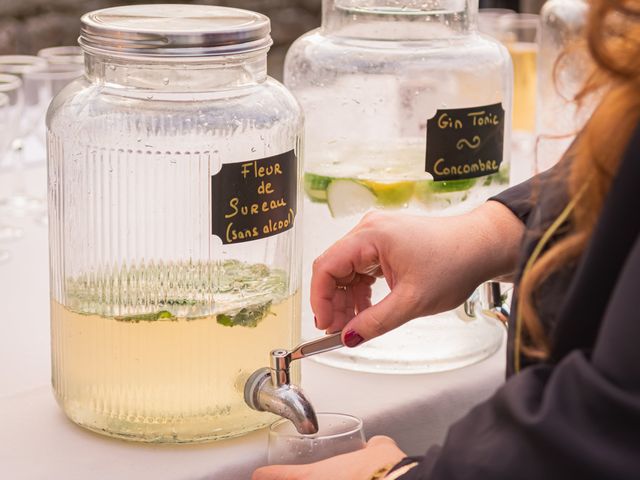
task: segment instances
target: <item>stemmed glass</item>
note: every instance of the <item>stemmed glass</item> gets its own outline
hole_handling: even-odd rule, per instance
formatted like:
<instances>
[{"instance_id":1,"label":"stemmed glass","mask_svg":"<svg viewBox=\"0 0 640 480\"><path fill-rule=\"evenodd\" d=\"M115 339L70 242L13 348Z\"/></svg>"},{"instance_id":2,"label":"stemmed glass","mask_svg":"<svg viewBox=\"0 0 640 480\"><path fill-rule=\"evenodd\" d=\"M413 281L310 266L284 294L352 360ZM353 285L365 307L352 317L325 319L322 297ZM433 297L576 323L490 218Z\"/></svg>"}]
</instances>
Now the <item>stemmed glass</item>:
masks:
<instances>
[{"instance_id":1,"label":"stemmed glass","mask_svg":"<svg viewBox=\"0 0 640 480\"><path fill-rule=\"evenodd\" d=\"M13 213L22 214L26 212L42 210L44 205L42 200L28 196L26 192L23 175L24 166L24 140L35 127L34 110L38 100L37 95L31 88L27 89L24 80L25 75L38 71L43 70L48 66L45 59L33 56L21 55L5 55L0 57L0 73L16 75L23 80L23 89L24 101L22 109L12 143L16 173L15 191L13 195L0 199L0 207L10 208Z\"/></svg>"},{"instance_id":2,"label":"stemmed glass","mask_svg":"<svg viewBox=\"0 0 640 480\"><path fill-rule=\"evenodd\" d=\"M7 150L2 147L8 143L9 137L7 127L10 116L10 97L4 93L0 92L0 152ZM0 224L0 240L4 240L14 238L19 234L20 230L10 226ZM3 249L0 249L0 264L6 262L10 257L9 252Z\"/></svg>"},{"instance_id":3,"label":"stemmed glass","mask_svg":"<svg viewBox=\"0 0 640 480\"><path fill-rule=\"evenodd\" d=\"M37 56L46 59L49 65L83 65L84 61L84 57L82 49L77 46L59 46L57 47L50 47L38 51Z\"/></svg>"},{"instance_id":4,"label":"stemmed glass","mask_svg":"<svg viewBox=\"0 0 640 480\"><path fill-rule=\"evenodd\" d=\"M24 86L25 90L31 93L33 101L30 114L32 124L34 129L32 133L39 141L42 148L38 154L44 156L44 147L46 143L46 128L45 119L47 110L52 99L58 93L67 85L75 79L82 75L83 71L83 65L75 63L66 64L62 63L49 63L45 68L33 72L25 73L23 77Z\"/></svg>"},{"instance_id":5,"label":"stemmed glass","mask_svg":"<svg viewBox=\"0 0 640 480\"><path fill-rule=\"evenodd\" d=\"M500 40L500 31L499 22L501 17L505 15L516 14L514 10L503 8L480 8L478 12L478 21L477 19L478 30L482 33L489 35L499 40Z\"/></svg>"},{"instance_id":6,"label":"stemmed glass","mask_svg":"<svg viewBox=\"0 0 640 480\"><path fill-rule=\"evenodd\" d=\"M314 435L303 435L297 432L292 423L286 419L279 420L272 424L269 430L268 451L268 464L304 464L316 462L327 458L361 449L365 447L365 439L362 421L355 417L343 414L327 413L317 413L319 431Z\"/></svg>"},{"instance_id":7,"label":"stemmed glass","mask_svg":"<svg viewBox=\"0 0 640 480\"><path fill-rule=\"evenodd\" d=\"M536 66L538 49L537 40L539 21L539 16L534 14L510 14L500 16L499 20L500 40L507 46L512 58L514 70L513 117L512 149L514 156L511 166L511 181L517 183L530 177L534 172L535 122L535 109L537 70Z\"/></svg>"},{"instance_id":8,"label":"stemmed glass","mask_svg":"<svg viewBox=\"0 0 640 480\"><path fill-rule=\"evenodd\" d=\"M15 136L15 126L18 122L22 109L23 98L22 81L16 76L4 74L0 74L0 98L1 102L0 109L0 167L4 164L11 149L12 142ZM21 238L23 234L22 229L17 227L0 222L0 241L6 241ZM8 257L7 251L0 253L0 257L6 261Z\"/></svg>"}]
</instances>

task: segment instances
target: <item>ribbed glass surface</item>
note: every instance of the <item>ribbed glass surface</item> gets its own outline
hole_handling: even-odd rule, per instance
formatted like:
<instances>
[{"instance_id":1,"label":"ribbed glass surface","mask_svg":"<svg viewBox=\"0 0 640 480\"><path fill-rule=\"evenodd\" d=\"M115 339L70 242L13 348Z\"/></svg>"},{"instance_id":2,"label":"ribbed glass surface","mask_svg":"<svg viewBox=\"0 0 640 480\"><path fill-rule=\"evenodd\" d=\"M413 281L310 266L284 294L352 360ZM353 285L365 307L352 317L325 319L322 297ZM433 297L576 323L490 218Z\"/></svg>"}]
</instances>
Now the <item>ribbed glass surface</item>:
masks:
<instances>
[{"instance_id":1,"label":"ribbed glass surface","mask_svg":"<svg viewBox=\"0 0 640 480\"><path fill-rule=\"evenodd\" d=\"M79 81L55 101L48 122L53 384L59 403L70 418L82 426L109 435L136 440L163 442L193 442L234 436L260 427L273 420L270 415L250 410L243 402L243 383L253 371L268 364L270 349L293 346L299 339L300 275L298 229L246 243L227 245L211 233L212 206L211 178L224 164L257 160L297 148L300 120L297 105L283 87L269 79L258 86L215 94L143 95Z\"/></svg>"}]
</instances>

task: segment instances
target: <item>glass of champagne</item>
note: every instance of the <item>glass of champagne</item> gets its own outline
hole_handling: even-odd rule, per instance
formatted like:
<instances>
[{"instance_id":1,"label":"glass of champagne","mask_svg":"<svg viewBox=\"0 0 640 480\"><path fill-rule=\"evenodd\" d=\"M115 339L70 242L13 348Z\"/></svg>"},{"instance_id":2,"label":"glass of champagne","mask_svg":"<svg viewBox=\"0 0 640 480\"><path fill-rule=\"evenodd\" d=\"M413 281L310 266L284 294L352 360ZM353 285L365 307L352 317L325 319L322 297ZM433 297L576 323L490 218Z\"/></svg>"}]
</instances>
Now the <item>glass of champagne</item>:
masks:
<instances>
[{"instance_id":1,"label":"glass of champagne","mask_svg":"<svg viewBox=\"0 0 640 480\"><path fill-rule=\"evenodd\" d=\"M346 414L326 413L317 413L319 428L317 434L307 435L300 434L289 420L283 419L275 422L269 429L268 452L268 463L272 465L277 464L306 464L316 462L327 458L361 449L366 445L362 421L358 418Z\"/></svg>"},{"instance_id":2,"label":"glass of champagne","mask_svg":"<svg viewBox=\"0 0 640 480\"><path fill-rule=\"evenodd\" d=\"M534 172L535 122L536 80L536 67L538 47L537 40L539 25L539 16L535 14L510 14L501 16L499 20L500 40L507 46L512 58L514 74L514 90L512 123L512 142L513 156L511 176L513 181L517 183L531 176Z\"/></svg>"}]
</instances>

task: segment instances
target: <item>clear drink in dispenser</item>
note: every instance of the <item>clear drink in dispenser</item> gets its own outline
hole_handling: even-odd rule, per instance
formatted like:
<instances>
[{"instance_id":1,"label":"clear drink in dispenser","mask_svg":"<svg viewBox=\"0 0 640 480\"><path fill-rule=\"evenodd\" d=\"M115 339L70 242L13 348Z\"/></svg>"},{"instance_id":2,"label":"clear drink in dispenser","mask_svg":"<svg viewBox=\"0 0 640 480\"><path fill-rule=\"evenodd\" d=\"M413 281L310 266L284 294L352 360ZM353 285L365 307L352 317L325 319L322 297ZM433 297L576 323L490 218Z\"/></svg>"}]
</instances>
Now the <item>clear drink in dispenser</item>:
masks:
<instances>
[{"instance_id":1,"label":"clear drink in dispenser","mask_svg":"<svg viewBox=\"0 0 640 480\"><path fill-rule=\"evenodd\" d=\"M437 216L452 215L468 211L509 185L509 144L512 88L512 69L508 52L500 43L476 32L477 0L402 1L388 0L324 0L322 26L298 39L288 53L285 66L285 83L301 104L305 115L305 167L304 278L303 299L308 296L312 260L354 227L366 212L375 210ZM500 346L505 328L492 321L481 319L471 321L459 312L453 311L432 317L417 319L397 330L354 349L342 349L317 357L317 361L357 370L396 373L434 372L463 366L487 357ZM310 307L303 303L303 336L316 336ZM383 281L377 282L373 300L378 301L389 291Z\"/></svg>"}]
</instances>

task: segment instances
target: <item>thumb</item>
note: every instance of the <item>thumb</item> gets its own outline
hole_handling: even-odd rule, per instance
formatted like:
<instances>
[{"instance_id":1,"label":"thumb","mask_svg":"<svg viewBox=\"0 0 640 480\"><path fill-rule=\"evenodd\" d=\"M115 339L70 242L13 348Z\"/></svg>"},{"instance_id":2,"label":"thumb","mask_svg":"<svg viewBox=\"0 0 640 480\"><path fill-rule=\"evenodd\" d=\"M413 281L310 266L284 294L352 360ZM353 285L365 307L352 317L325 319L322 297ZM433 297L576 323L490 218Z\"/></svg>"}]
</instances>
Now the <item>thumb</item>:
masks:
<instances>
[{"instance_id":1,"label":"thumb","mask_svg":"<svg viewBox=\"0 0 640 480\"><path fill-rule=\"evenodd\" d=\"M396 442L391 438L387 436L381 435L376 435L368 440L367 443L367 447L375 447L383 445L390 445L397 446Z\"/></svg>"},{"instance_id":2,"label":"thumb","mask_svg":"<svg viewBox=\"0 0 640 480\"><path fill-rule=\"evenodd\" d=\"M250 480L292 480L298 478L305 478L304 470L305 466L289 465L272 465L259 468L254 471Z\"/></svg>"},{"instance_id":3,"label":"thumb","mask_svg":"<svg viewBox=\"0 0 640 480\"><path fill-rule=\"evenodd\" d=\"M413 312L415 312L417 305L415 296L403 294L400 284L378 303L367 308L361 312L347 323L343 329L343 343L349 347L354 347L363 342L379 336L401 325L414 318Z\"/></svg>"}]
</instances>

